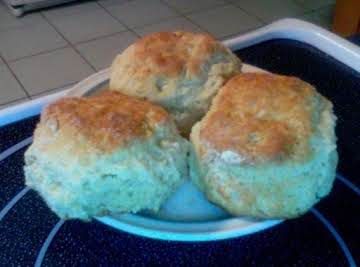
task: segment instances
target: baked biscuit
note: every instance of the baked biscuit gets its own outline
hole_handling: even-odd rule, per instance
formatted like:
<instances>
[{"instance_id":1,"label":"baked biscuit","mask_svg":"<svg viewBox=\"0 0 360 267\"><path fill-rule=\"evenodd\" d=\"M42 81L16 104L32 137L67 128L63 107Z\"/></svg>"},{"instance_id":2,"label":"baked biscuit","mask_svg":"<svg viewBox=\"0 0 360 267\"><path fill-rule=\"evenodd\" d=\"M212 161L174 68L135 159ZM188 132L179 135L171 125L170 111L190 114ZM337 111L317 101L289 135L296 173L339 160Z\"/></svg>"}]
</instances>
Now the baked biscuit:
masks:
<instances>
[{"instance_id":1,"label":"baked biscuit","mask_svg":"<svg viewBox=\"0 0 360 267\"><path fill-rule=\"evenodd\" d=\"M338 158L336 147L335 125L336 119L333 113L332 103L318 93L313 86L297 78L271 74L245 73L234 77L220 89L205 117L192 128L191 141L195 147L190 162L192 179L207 196L209 200L219 205L234 215L245 215L263 218L294 218L304 213L330 192L334 180Z\"/></svg>"},{"instance_id":2,"label":"baked biscuit","mask_svg":"<svg viewBox=\"0 0 360 267\"><path fill-rule=\"evenodd\" d=\"M86 98L75 97L61 99L49 105L41 115L41 119L35 130L33 143L25 154L25 168L26 184L37 191L45 200L50 208L62 218L78 218L86 220L94 216L101 216L109 213L136 212L143 210L158 210L163 202L170 196L183 181L187 174L187 160L188 142L178 134L176 127L168 113L162 108L147 101L124 95L120 93L107 91L98 96Z\"/></svg>"},{"instance_id":3,"label":"baked biscuit","mask_svg":"<svg viewBox=\"0 0 360 267\"><path fill-rule=\"evenodd\" d=\"M204 115L213 97L221 86L233 75L240 72L241 62L231 51L209 35L184 32L161 32L151 34L139 40L130 46L121 54L116 57L112 64L111 69L110 89L120 91L125 94L144 98L161 105L173 116L178 127L185 135L189 133L192 125Z\"/></svg>"}]
</instances>

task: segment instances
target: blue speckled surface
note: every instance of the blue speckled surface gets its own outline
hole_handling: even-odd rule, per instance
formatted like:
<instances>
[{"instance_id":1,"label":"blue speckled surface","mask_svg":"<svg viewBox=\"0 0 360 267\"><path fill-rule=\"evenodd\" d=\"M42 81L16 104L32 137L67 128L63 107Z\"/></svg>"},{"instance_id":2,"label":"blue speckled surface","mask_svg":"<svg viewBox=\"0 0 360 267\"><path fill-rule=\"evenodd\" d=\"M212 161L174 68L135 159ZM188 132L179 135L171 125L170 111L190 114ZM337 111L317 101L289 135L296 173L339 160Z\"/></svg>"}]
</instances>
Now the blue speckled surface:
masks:
<instances>
[{"instance_id":1,"label":"blue speckled surface","mask_svg":"<svg viewBox=\"0 0 360 267\"><path fill-rule=\"evenodd\" d=\"M342 245L326 225L312 211L297 219L287 221L270 229L254 234L229 240L204 243L184 243L153 240L132 235L112 229L95 221L88 223L74 220L65 222L56 233L52 231L59 220L47 207L35 192L29 190L4 216L4 209L12 198L25 187L22 169L24 148L0 162L0 266L33 266L41 250L44 257L41 266L203 266L349 266L349 258L345 254ZM334 102L339 121L337 131L339 139L340 163L338 170L354 184L359 185L360 141L360 74L354 72L313 48L293 41L275 40L238 51L245 62L259 66L274 72L296 75L313 84ZM316 210L334 227L333 231L343 240L355 262L360 264L360 207L359 194L337 179L331 194L316 206ZM0 153L20 141L30 136L39 117L34 117L0 129ZM51 233L56 234L48 246L42 247Z\"/></svg>"},{"instance_id":2,"label":"blue speckled surface","mask_svg":"<svg viewBox=\"0 0 360 267\"><path fill-rule=\"evenodd\" d=\"M10 124L6 126L1 128L0 135L0 153L2 152L11 146L21 141L26 137L27 137L31 136L35 127L35 126L39 119L39 116L35 116L22 121L20 121L15 124Z\"/></svg>"},{"instance_id":3,"label":"blue speckled surface","mask_svg":"<svg viewBox=\"0 0 360 267\"><path fill-rule=\"evenodd\" d=\"M126 266L136 266L141 263L145 266L152 266L161 264L167 266L221 266L237 266L253 262L257 266L261 265L284 264L291 261L295 264L307 263L312 266L319 265L324 262L335 262L341 265L346 265L346 259L339 249L337 243L317 219L313 215L309 214L300 219L287 222L269 230L245 237L222 241L206 243L192 243L166 242L137 237L110 229L98 223L85 224L77 221L65 224L51 245L45 261L49 266L53 263L52 259L57 258L58 265L65 265L70 263L69 259L80 259L85 265L104 264ZM310 232L301 225L305 225L312 228L315 232ZM322 249L323 244L326 244L326 250Z\"/></svg>"},{"instance_id":4,"label":"blue speckled surface","mask_svg":"<svg viewBox=\"0 0 360 267\"><path fill-rule=\"evenodd\" d=\"M25 147L14 154L10 157L0 162L0 183L1 181L0 188L0 210L5 206L7 202L11 200L16 194L24 188L24 176L22 168L24 164L24 159L23 155L26 149Z\"/></svg>"},{"instance_id":5,"label":"blue speckled surface","mask_svg":"<svg viewBox=\"0 0 360 267\"><path fill-rule=\"evenodd\" d=\"M29 191L9 212L0 223L0 263L4 266L10 266L11 264L32 266L34 263L40 248L53 226L58 220L57 216L50 212L46 205L34 191Z\"/></svg>"},{"instance_id":6,"label":"blue speckled surface","mask_svg":"<svg viewBox=\"0 0 360 267\"><path fill-rule=\"evenodd\" d=\"M340 235L349 248L357 258L357 262L359 265L360 257L360 196L349 190L349 188L340 181L336 180L330 197L327 197L325 201L322 201L315 206L322 214L325 217L329 220Z\"/></svg>"}]
</instances>

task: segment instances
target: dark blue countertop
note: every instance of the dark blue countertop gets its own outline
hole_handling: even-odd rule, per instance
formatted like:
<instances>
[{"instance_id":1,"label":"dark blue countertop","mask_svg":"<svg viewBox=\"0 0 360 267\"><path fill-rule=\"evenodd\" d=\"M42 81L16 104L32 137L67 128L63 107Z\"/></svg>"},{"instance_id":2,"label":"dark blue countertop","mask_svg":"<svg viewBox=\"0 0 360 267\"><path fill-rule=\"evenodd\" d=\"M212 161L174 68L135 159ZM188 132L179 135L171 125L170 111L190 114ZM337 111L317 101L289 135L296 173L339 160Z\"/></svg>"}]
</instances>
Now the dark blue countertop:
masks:
<instances>
[{"instance_id":1,"label":"dark blue countertop","mask_svg":"<svg viewBox=\"0 0 360 267\"><path fill-rule=\"evenodd\" d=\"M186 243L154 240L140 237L115 230L95 221L88 223L75 220L63 223L48 208L35 192L24 187L23 163L23 154L27 146L6 158L2 159L2 153L31 135L38 120L37 116L0 128L0 266L30 266L42 264L44 266L205 266L346 266L360 264L360 190L360 173L359 169L360 159L360 74L356 72L316 49L302 43L286 40L272 40L235 52L246 62L277 73L297 76L315 85L320 92L332 100L338 119L337 131L340 160L338 168L338 178L330 195L321 201L314 209L298 219L288 220L272 228L253 234L228 240L202 243ZM360 36L351 39L360 45Z\"/></svg>"}]
</instances>

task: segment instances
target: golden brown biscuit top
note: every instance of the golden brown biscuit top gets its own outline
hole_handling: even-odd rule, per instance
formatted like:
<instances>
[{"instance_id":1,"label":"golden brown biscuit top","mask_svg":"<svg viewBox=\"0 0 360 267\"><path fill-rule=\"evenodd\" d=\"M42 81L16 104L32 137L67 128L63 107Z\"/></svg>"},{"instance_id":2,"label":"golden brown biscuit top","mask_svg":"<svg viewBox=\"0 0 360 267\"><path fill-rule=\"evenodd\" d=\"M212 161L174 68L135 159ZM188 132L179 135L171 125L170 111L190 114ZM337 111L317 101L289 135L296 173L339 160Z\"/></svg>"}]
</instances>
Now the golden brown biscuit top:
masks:
<instances>
[{"instance_id":1,"label":"golden brown biscuit top","mask_svg":"<svg viewBox=\"0 0 360 267\"><path fill-rule=\"evenodd\" d=\"M310 85L297 78L270 74L248 73L237 75L221 88L213 103L212 109L205 119L200 132L200 138L217 150L222 151L229 150L238 153L245 162L252 162L281 159L290 155L296 158L305 158L309 153L309 138L313 131L312 114L316 108L314 98L317 94L315 89Z\"/></svg>"},{"instance_id":2,"label":"golden brown biscuit top","mask_svg":"<svg viewBox=\"0 0 360 267\"><path fill-rule=\"evenodd\" d=\"M157 124L167 120L169 118L168 114L164 109L149 102L137 98L124 95L118 92L106 91L97 96L87 98L75 97L61 99L49 105L42 114L39 127L49 126L53 133L57 132L63 135L64 138L75 138L83 137L96 148L106 152L110 152L133 139L144 137L151 135L152 130Z\"/></svg>"},{"instance_id":3,"label":"golden brown biscuit top","mask_svg":"<svg viewBox=\"0 0 360 267\"><path fill-rule=\"evenodd\" d=\"M225 51L227 49L221 45L221 44L208 34L198 34L186 32L159 32L148 35L136 42L123 52L123 56L129 59L126 63L137 66L137 75L146 77L150 74L162 74L170 76L175 76L180 74L184 69L188 69L188 73L195 75L199 73L201 65L216 51L219 50Z\"/></svg>"}]
</instances>

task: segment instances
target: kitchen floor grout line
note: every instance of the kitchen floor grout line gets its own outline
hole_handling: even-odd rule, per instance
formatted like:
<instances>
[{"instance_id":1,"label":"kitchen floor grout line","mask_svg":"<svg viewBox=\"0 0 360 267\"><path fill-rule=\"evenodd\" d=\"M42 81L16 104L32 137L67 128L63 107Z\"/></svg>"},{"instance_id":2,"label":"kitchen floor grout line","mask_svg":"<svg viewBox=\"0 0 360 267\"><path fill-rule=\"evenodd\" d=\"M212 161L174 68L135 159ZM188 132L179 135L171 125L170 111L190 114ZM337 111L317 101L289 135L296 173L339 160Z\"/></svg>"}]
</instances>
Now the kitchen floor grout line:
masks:
<instances>
[{"instance_id":1,"label":"kitchen floor grout line","mask_svg":"<svg viewBox=\"0 0 360 267\"><path fill-rule=\"evenodd\" d=\"M95 73L97 72L96 68L83 56L71 42L67 39L66 38L61 32L51 21L46 18L46 16L41 13L41 15L54 29L67 43L68 41L69 46L82 58L85 62L86 63L92 68Z\"/></svg>"},{"instance_id":2,"label":"kitchen floor grout line","mask_svg":"<svg viewBox=\"0 0 360 267\"><path fill-rule=\"evenodd\" d=\"M261 18L258 16L248 11L242 7L237 3L232 2L228 0L224 0L228 3L234 6L235 6L243 11L248 15L252 17L254 17L265 25L271 23L271 22L266 21ZM302 5L293 0L292 2L297 6L304 10L303 11L301 14L295 15L290 16L290 17L297 18L297 17L305 15L328 6L332 5L333 4L329 4L315 9L308 10L310 9L306 8ZM285 18L286 16L282 17Z\"/></svg>"},{"instance_id":3,"label":"kitchen floor grout line","mask_svg":"<svg viewBox=\"0 0 360 267\"><path fill-rule=\"evenodd\" d=\"M5 59L1 56L1 52L0 54L0 65L5 64Z\"/></svg>"},{"instance_id":4,"label":"kitchen floor grout line","mask_svg":"<svg viewBox=\"0 0 360 267\"><path fill-rule=\"evenodd\" d=\"M244 31L238 32L231 34L218 38L218 40L222 42L223 41L234 37L240 35L245 34L254 30L258 29L260 27L252 27L254 28L250 28Z\"/></svg>"},{"instance_id":5,"label":"kitchen floor grout line","mask_svg":"<svg viewBox=\"0 0 360 267\"><path fill-rule=\"evenodd\" d=\"M212 34L207 30L205 29L197 23L193 21L193 20L189 18L184 14L183 14L176 8L169 5L169 4L162 0L159 1L168 7L174 10L181 15L179 16L183 18L184 18L192 23L196 26L198 27L203 31L207 33Z\"/></svg>"},{"instance_id":6,"label":"kitchen floor grout line","mask_svg":"<svg viewBox=\"0 0 360 267\"><path fill-rule=\"evenodd\" d=\"M56 48L52 49L48 49L40 52L25 56L20 57L15 59L9 60L6 61L10 64L11 64L19 61L25 59L40 55L49 53L66 48L70 47L69 46L67 43L66 45Z\"/></svg>"},{"instance_id":7,"label":"kitchen floor grout line","mask_svg":"<svg viewBox=\"0 0 360 267\"><path fill-rule=\"evenodd\" d=\"M161 0L158 0L162 3L168 7L173 10L177 13L177 15L173 17L170 17L164 18L154 22L145 24L140 26L132 27L128 26L127 24L111 14L106 8L99 3L99 5L103 7L108 13L111 16L126 27L127 29L135 34L140 38L143 37L135 31L138 29L139 30L149 26L153 25L166 21L177 18L184 18L188 20L197 26L202 30L206 32L209 32L202 27L192 21L186 17L174 7L170 6L166 3ZM123 4L113 4L119 6Z\"/></svg>"},{"instance_id":8,"label":"kitchen floor grout line","mask_svg":"<svg viewBox=\"0 0 360 267\"><path fill-rule=\"evenodd\" d=\"M246 12L246 11L239 7L234 4L230 3L231 2L226 2L225 5L213 7L208 9L206 9L206 11L214 9L221 7L228 6L232 6L233 8L237 8L241 10L245 13L251 17L253 17L257 20L262 24L260 27L266 24L261 20L255 16ZM187 16L188 15L194 14L202 12L203 11L198 11L194 12L186 14L182 14L182 18L183 17L188 20L195 25L205 32L212 34L212 33L205 29L197 23ZM233 34L227 35L226 37L222 37L220 38L214 37L217 39L221 41L224 39L228 38L237 34L239 33L235 33ZM163 3L168 6L169 6L165 1L161 0L159 0ZM249 31L253 30L259 27L255 27L248 30ZM178 12L179 12L175 7L174 9ZM246 30L244 33L247 32Z\"/></svg>"},{"instance_id":9,"label":"kitchen floor grout line","mask_svg":"<svg viewBox=\"0 0 360 267\"><path fill-rule=\"evenodd\" d=\"M128 31L127 29L123 29L123 30L118 31L110 34L104 35L97 37L92 38L84 41L80 41L73 44L75 46L84 44L90 42L98 40L105 38L107 38L118 34L127 32Z\"/></svg>"},{"instance_id":10,"label":"kitchen floor grout line","mask_svg":"<svg viewBox=\"0 0 360 267\"><path fill-rule=\"evenodd\" d=\"M3 58L4 59L3 61L6 66L15 79L19 84L22 89L25 93L28 98L30 98L30 94L29 93L26 89L25 87L10 66L10 64L5 60L1 53L0 54L1 58Z\"/></svg>"},{"instance_id":11,"label":"kitchen floor grout line","mask_svg":"<svg viewBox=\"0 0 360 267\"><path fill-rule=\"evenodd\" d=\"M9 105L13 104L11 103L15 104L18 101L25 100L22 102L21 103L31 100L31 98L27 97L21 97L23 98L19 98L8 102L2 103L0 103L0 109L5 108L7 108L4 106Z\"/></svg>"},{"instance_id":12,"label":"kitchen floor grout line","mask_svg":"<svg viewBox=\"0 0 360 267\"><path fill-rule=\"evenodd\" d=\"M199 12L206 11L221 7L228 6L229 4L229 2L223 1L223 2L221 5L220 3L217 5L209 7L205 7L201 9L195 10L188 12L184 12L179 9L174 5L172 5L163 0L158 0L162 3L168 7L174 10L182 15L187 15L194 14ZM195 1L197 0L193 0Z\"/></svg>"},{"instance_id":13,"label":"kitchen floor grout line","mask_svg":"<svg viewBox=\"0 0 360 267\"><path fill-rule=\"evenodd\" d=\"M97 2L100 7L110 16L117 21L127 29L127 30L131 32L136 36L140 38L142 37L125 23L112 14L111 13L107 8L106 8L99 2ZM118 4L121 5L123 4Z\"/></svg>"},{"instance_id":14,"label":"kitchen floor grout line","mask_svg":"<svg viewBox=\"0 0 360 267\"><path fill-rule=\"evenodd\" d=\"M207 32L206 30L205 30L201 27L195 23L194 23L189 19L182 15L181 15L174 17L165 19L164 21L164 19L151 24L147 24L142 26L132 28L134 31L143 29L150 26L167 21L173 19L177 19L181 18L184 19L184 18L194 24L195 24L195 26L199 27L202 31ZM139 35L140 38L143 36ZM174 30L178 30L180 29L176 29Z\"/></svg>"},{"instance_id":15,"label":"kitchen floor grout line","mask_svg":"<svg viewBox=\"0 0 360 267\"><path fill-rule=\"evenodd\" d=\"M24 56L11 60L7 60L7 62L12 63L16 62L20 60L36 56L49 53L66 48L72 47L71 46L68 40L64 40L68 43L64 46L52 49L46 50L36 53L30 55ZM84 41L82 41L72 44L74 46L81 45L90 42L113 36L118 34L127 32L129 30L125 29L124 30L113 33L110 34L97 37Z\"/></svg>"},{"instance_id":16,"label":"kitchen floor grout line","mask_svg":"<svg viewBox=\"0 0 360 267\"><path fill-rule=\"evenodd\" d=\"M26 28L31 28L39 25L42 22L38 22L34 21L36 22L28 22L28 24L19 25L15 25L5 26L4 28L0 28L0 34L5 32L14 31ZM32 11L27 14L30 15L34 13L34 11ZM9 13L11 16L15 16L13 14ZM15 19L19 19L19 18L15 17L17 18ZM0 1L1 3L1 0Z\"/></svg>"},{"instance_id":17,"label":"kitchen floor grout line","mask_svg":"<svg viewBox=\"0 0 360 267\"><path fill-rule=\"evenodd\" d=\"M269 24L269 22L267 22L258 16L256 15L251 12L250 12L242 7L240 7L237 3L227 2L231 5L241 10L249 16L253 18L254 18L260 22L264 25Z\"/></svg>"},{"instance_id":18,"label":"kitchen floor grout line","mask_svg":"<svg viewBox=\"0 0 360 267\"><path fill-rule=\"evenodd\" d=\"M119 20L116 19L121 25L125 27L125 29L117 31L113 33L108 34L96 37L86 40L77 42L72 45L75 45L82 44L88 42L96 40L107 37L109 37L116 34L127 31L128 29L125 24L124 26ZM98 7L95 11L101 10L106 11L107 14L109 14L105 8L96 0L84 0L86 1L81 1L83 2L96 3ZM85 13L83 12L76 12L79 13ZM71 15L65 15L68 16L73 16ZM113 16L110 17L114 18ZM68 4L71 5L71 3ZM94 12L92 11L91 11L89 12ZM42 11L41 13L43 14ZM44 16L46 17L45 14Z\"/></svg>"},{"instance_id":19,"label":"kitchen floor grout line","mask_svg":"<svg viewBox=\"0 0 360 267\"><path fill-rule=\"evenodd\" d=\"M79 81L68 83L64 85L55 88L47 89L46 91L34 94L30 96L30 100L35 100L33 99L39 98L43 96L50 95L48 94L55 93L57 89L58 90L60 91L68 89L72 86L81 81L79 79Z\"/></svg>"},{"instance_id":20,"label":"kitchen floor grout line","mask_svg":"<svg viewBox=\"0 0 360 267\"><path fill-rule=\"evenodd\" d=\"M72 2L60 3L56 5L44 7L39 9L32 10L29 12L38 12L46 16L44 13L54 11L61 11L62 8L66 9L67 8L71 9L73 6L77 6L81 7L82 4L93 3L95 3L97 7L92 10L88 11L84 11L80 10L69 14L62 14L56 15L53 17L62 18L77 15L81 13L88 13L96 11L101 9L99 3L95 0L79 0Z\"/></svg>"}]
</instances>

